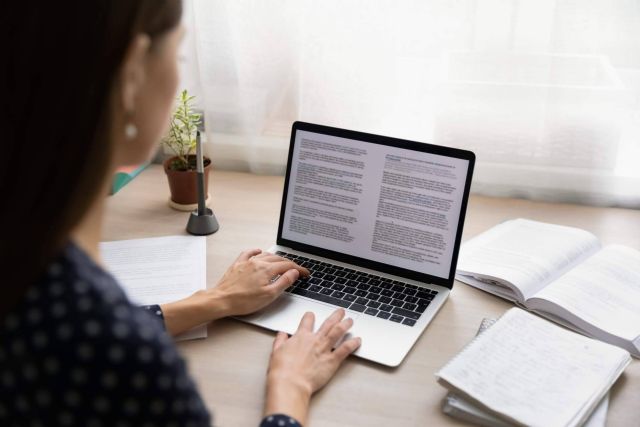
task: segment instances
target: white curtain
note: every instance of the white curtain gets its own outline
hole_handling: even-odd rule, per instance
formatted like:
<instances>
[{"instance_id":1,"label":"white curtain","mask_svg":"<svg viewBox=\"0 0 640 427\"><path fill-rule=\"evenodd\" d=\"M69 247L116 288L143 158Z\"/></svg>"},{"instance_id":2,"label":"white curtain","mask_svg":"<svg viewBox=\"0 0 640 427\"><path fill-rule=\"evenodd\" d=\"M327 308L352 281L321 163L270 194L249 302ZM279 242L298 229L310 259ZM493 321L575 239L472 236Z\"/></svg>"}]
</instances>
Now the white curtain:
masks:
<instances>
[{"instance_id":1,"label":"white curtain","mask_svg":"<svg viewBox=\"0 0 640 427\"><path fill-rule=\"evenodd\" d=\"M291 122L301 120L426 142L471 149L478 158L473 189L476 193L623 206L640 207L640 0L188 0L184 19L190 33L184 45L183 86L195 93L206 116L208 150L217 167L252 171L258 173L284 173Z\"/></svg>"}]
</instances>

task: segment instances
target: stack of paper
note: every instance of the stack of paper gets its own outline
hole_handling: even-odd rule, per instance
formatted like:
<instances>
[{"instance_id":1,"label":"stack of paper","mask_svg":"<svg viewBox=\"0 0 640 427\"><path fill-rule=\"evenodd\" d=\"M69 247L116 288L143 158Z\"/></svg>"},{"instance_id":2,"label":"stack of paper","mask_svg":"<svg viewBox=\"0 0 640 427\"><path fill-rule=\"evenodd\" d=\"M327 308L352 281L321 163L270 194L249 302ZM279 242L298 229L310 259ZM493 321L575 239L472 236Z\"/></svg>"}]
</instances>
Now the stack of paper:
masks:
<instances>
[{"instance_id":1,"label":"stack of paper","mask_svg":"<svg viewBox=\"0 0 640 427\"><path fill-rule=\"evenodd\" d=\"M102 256L109 270L116 278L131 301L140 305L163 304L184 298L202 289L206 289L206 238L191 236L170 236L163 237L105 242L99 244ZM207 336L206 324L197 327L178 336L176 340L203 338Z\"/></svg>"}]
</instances>

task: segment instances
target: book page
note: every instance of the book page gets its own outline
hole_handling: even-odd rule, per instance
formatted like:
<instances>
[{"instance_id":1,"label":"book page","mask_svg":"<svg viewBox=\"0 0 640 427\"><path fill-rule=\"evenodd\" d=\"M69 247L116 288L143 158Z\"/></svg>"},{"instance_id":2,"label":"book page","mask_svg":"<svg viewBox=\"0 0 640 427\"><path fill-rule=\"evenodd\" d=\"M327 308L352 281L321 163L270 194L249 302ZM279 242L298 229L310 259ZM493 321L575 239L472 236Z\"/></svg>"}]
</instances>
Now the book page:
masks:
<instances>
[{"instance_id":1,"label":"book page","mask_svg":"<svg viewBox=\"0 0 640 427\"><path fill-rule=\"evenodd\" d=\"M463 275L457 270L456 279L486 292L491 293L509 301L516 303L521 303L524 299L521 292L514 286L500 280L494 279L489 279L486 277L479 277L468 275Z\"/></svg>"},{"instance_id":2,"label":"book page","mask_svg":"<svg viewBox=\"0 0 640 427\"><path fill-rule=\"evenodd\" d=\"M462 205L469 161L440 155L299 130L296 134L291 163L282 231L282 238L305 244L443 278L449 278Z\"/></svg>"},{"instance_id":3,"label":"book page","mask_svg":"<svg viewBox=\"0 0 640 427\"><path fill-rule=\"evenodd\" d=\"M206 238L193 236L168 236L163 237L105 242L100 242L100 251L108 270L118 281L130 300L135 304L142 305L163 304L184 298L202 289L206 289ZM178 336L176 340L203 338L207 336L206 325L197 327Z\"/></svg>"},{"instance_id":4,"label":"book page","mask_svg":"<svg viewBox=\"0 0 640 427\"><path fill-rule=\"evenodd\" d=\"M628 341L634 341L640 334L640 252L623 246L612 245L606 247L575 268L565 274L537 294L534 298L552 302L568 311L584 322L577 326L597 337L598 333L589 326L594 326L599 329ZM532 300L531 308L537 308L542 306Z\"/></svg>"},{"instance_id":5,"label":"book page","mask_svg":"<svg viewBox=\"0 0 640 427\"><path fill-rule=\"evenodd\" d=\"M436 374L442 384L452 391L473 403L520 424L534 426L574 426L583 423L630 361L629 353L619 348L581 336L518 308L512 308Z\"/></svg>"},{"instance_id":6,"label":"book page","mask_svg":"<svg viewBox=\"0 0 640 427\"><path fill-rule=\"evenodd\" d=\"M590 233L576 228L544 223L523 219L515 219L498 225L463 244L457 268L458 275L468 275L488 279L492 278L508 282L520 292L520 303L533 295L551 281L598 250L600 245L596 237Z\"/></svg>"}]
</instances>

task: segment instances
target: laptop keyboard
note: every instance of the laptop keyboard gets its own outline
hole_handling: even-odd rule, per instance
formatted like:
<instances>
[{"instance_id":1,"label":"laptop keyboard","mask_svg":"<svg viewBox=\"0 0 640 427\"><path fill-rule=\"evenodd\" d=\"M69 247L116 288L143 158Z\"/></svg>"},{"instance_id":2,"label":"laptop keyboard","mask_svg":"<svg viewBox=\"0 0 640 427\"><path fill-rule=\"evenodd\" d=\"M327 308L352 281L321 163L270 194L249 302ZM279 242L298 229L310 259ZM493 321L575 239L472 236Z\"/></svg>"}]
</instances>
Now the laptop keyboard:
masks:
<instances>
[{"instance_id":1,"label":"laptop keyboard","mask_svg":"<svg viewBox=\"0 0 640 427\"><path fill-rule=\"evenodd\" d=\"M305 278L301 278L285 291L289 293L302 296L354 311L409 326L414 326L417 321L437 294L438 292L402 282L366 273L293 254L277 251L277 255L287 258L310 270L311 275Z\"/></svg>"}]
</instances>

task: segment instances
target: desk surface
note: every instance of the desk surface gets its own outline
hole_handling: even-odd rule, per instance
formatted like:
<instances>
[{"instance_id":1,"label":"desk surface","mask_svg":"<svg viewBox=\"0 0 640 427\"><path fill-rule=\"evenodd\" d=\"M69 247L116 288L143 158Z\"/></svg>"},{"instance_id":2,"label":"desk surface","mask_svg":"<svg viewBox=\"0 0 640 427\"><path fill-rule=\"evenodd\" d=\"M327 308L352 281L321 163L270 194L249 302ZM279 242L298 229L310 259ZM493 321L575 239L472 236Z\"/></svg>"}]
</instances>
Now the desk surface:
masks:
<instances>
[{"instance_id":1,"label":"desk surface","mask_svg":"<svg viewBox=\"0 0 640 427\"><path fill-rule=\"evenodd\" d=\"M446 391L435 382L434 374L473 337L483 317L500 317L512 304L456 281L449 299L419 340L400 367L393 369L351 357L327 387L313 397L309 423L314 426L459 425L440 412L440 404ZM264 394L265 374L274 334L229 318L210 324L208 339L180 343L179 347L211 411L215 413L216 426L256 426L261 416ZM214 171L211 178L212 207L221 225L217 233L207 238L207 284L213 286L240 251L249 248L267 248L275 242L284 178L240 173ZM516 199L501 199L472 196L469 204L463 241L506 219L521 217L579 227L593 232L604 244L619 243L640 249L640 211L533 202ZM108 201L103 240L115 240L185 234L187 215L167 207L168 187L162 168L154 164ZM634 360L613 388L607 422L608 427L637 425L640 415L640 361Z\"/></svg>"}]
</instances>

